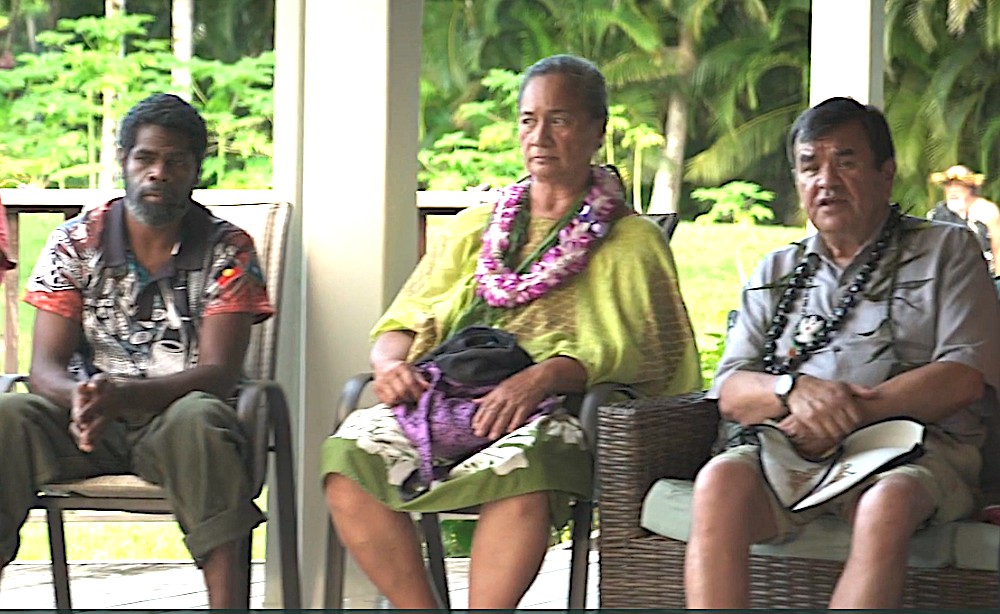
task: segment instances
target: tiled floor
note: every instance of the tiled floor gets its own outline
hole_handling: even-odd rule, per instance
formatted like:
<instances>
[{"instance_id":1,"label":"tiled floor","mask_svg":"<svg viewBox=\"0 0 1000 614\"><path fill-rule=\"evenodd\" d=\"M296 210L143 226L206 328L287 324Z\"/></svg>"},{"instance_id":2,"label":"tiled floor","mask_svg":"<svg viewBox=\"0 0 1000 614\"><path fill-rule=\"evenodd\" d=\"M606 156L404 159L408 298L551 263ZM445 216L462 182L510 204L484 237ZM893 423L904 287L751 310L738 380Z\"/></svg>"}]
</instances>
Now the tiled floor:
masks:
<instances>
[{"instance_id":1,"label":"tiled floor","mask_svg":"<svg viewBox=\"0 0 1000 614\"><path fill-rule=\"evenodd\" d=\"M140 610L205 609L207 601L200 572L191 563L81 563L71 565L71 583L74 609L127 609ZM47 563L24 563L14 562L4 570L0 586L0 609L44 609L54 607L50 568ZM556 548L548 553L538 577L525 596L520 607L526 609L560 609L566 607L570 553L568 549ZM454 608L466 608L468 599L468 561L464 559L448 559L450 597ZM252 573L251 608L263 608L263 563L254 563ZM588 583L587 608L597 608L597 555L592 551ZM383 605L368 603L355 606L369 608Z\"/></svg>"}]
</instances>

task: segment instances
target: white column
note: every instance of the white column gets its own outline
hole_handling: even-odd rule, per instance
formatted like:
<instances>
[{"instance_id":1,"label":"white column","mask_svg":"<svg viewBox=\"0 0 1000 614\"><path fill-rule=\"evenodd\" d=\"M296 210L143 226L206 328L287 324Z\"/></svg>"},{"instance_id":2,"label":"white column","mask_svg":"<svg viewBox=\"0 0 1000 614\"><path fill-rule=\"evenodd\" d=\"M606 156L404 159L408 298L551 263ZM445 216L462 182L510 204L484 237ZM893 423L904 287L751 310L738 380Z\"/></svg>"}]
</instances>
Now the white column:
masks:
<instances>
[{"instance_id":1,"label":"white column","mask_svg":"<svg viewBox=\"0 0 1000 614\"><path fill-rule=\"evenodd\" d=\"M328 520L319 477L320 447L333 425L335 406L345 380L353 374L368 369L368 331L416 264L416 187L422 0L281 0L277 3L279 67L289 67L280 44L296 45L295 30L302 32L301 49L300 77L276 76L276 189L292 194L300 211L301 270L289 270L288 285L298 291L300 326L295 355L282 367L292 373L287 383L301 387L294 434L300 457L296 466L300 497L303 606L321 607ZM278 139L279 126L299 133L301 149ZM351 574L345 587L346 597L367 592ZM296 96L281 92L283 86L300 93L300 106L291 101ZM295 153L279 161L278 150ZM372 607L356 599L353 607ZM294 113L278 121L278 113Z\"/></svg>"},{"instance_id":2,"label":"white column","mask_svg":"<svg viewBox=\"0 0 1000 614\"><path fill-rule=\"evenodd\" d=\"M305 0L281 0L276 3L275 28L274 141L273 172L273 199L293 203L288 232L283 290L281 299L276 379L281 382L288 398L293 430L293 445L297 451L296 473L299 495L297 503L300 513L303 508L303 495L310 484L303 473L302 456L304 411L301 403L304 375L301 368L304 332L304 286L301 282L304 258L302 235L302 153L304 90L304 26ZM265 607L276 608L282 604L277 530L268 530L265 570ZM271 488L268 506L275 510L276 499ZM300 552L304 541L303 525L300 521Z\"/></svg>"},{"instance_id":3,"label":"white column","mask_svg":"<svg viewBox=\"0 0 1000 614\"><path fill-rule=\"evenodd\" d=\"M883 48L885 15L884 0L812 0L810 91L810 107L833 96L846 96L882 108L884 104L884 57Z\"/></svg>"}]
</instances>

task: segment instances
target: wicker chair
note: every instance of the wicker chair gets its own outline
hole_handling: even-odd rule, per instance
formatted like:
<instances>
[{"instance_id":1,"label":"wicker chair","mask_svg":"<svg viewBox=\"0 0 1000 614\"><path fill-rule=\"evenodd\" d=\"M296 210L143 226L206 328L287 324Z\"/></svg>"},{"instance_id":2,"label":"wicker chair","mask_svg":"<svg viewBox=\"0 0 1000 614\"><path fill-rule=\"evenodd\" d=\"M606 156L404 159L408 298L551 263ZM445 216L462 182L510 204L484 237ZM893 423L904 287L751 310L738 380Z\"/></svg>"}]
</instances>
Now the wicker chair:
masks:
<instances>
[{"instance_id":1,"label":"wicker chair","mask_svg":"<svg viewBox=\"0 0 1000 614\"><path fill-rule=\"evenodd\" d=\"M639 527L644 499L652 484L661 478L693 479L698 469L709 459L716 436L719 417L715 404L698 393L680 397L639 400L601 407L598 413L598 475L601 485L600 586L601 608L685 608L683 578L685 543L657 535ZM751 605L761 608L825 608L843 564L826 560L755 555L750 556ZM997 604L998 585L997 572L951 568L910 568L906 579L904 606L933 610L949 608L994 608ZM984 480L996 467L984 468Z\"/></svg>"},{"instance_id":2,"label":"wicker chair","mask_svg":"<svg viewBox=\"0 0 1000 614\"><path fill-rule=\"evenodd\" d=\"M237 411L251 444L250 467L254 497L260 495L267 473L269 452L275 455L275 479L272 484L278 502L274 511L279 539L284 607L295 610L301 606L298 554L297 519L289 414L285 396L280 385L274 381L278 318L274 317L253 328L243 370L252 380L240 390ZM59 610L70 610L71 602L62 511L67 510L107 510L162 514L171 514L171 507L162 489L133 475L107 475L73 482L45 485L37 496L36 507L46 509L56 605ZM282 203L210 206L213 213L240 226L254 238L261 264L268 276L268 290L271 301L277 308L281 292L284 250L290 205ZM246 578L238 600L249 607L250 559L251 535L240 543L241 573ZM19 374L0 377L0 389L7 391L27 378Z\"/></svg>"}]
</instances>

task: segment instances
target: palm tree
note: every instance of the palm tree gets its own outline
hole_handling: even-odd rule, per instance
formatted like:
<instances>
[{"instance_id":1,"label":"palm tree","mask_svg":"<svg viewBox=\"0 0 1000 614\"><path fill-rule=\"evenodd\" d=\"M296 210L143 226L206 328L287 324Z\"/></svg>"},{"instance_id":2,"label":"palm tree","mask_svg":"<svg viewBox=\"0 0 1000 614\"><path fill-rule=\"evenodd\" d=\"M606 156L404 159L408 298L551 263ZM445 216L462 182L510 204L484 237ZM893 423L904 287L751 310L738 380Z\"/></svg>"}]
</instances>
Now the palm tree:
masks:
<instances>
[{"instance_id":1,"label":"palm tree","mask_svg":"<svg viewBox=\"0 0 1000 614\"><path fill-rule=\"evenodd\" d=\"M1000 196L1000 73L995 69L1000 63L1000 0L887 0L887 49L886 112L897 143L898 178L894 197L919 211L933 204L940 194L927 181L929 173L957 163L967 164L988 175L983 193L995 200Z\"/></svg>"}]
</instances>

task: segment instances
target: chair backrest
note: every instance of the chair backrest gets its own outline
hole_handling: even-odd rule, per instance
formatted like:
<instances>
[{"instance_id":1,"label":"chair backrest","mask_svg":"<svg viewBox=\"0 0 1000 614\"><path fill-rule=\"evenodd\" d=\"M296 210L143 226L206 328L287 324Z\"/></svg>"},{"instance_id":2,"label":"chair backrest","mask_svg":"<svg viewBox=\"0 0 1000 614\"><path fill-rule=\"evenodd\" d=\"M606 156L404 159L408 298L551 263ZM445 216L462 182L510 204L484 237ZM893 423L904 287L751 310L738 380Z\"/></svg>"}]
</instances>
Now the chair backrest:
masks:
<instances>
[{"instance_id":1,"label":"chair backrest","mask_svg":"<svg viewBox=\"0 0 1000 614\"><path fill-rule=\"evenodd\" d=\"M675 212L660 214L644 214L644 217L651 220L657 224L660 228L666 241L669 243L676 228L679 220L679 215Z\"/></svg>"},{"instance_id":2,"label":"chair backrest","mask_svg":"<svg viewBox=\"0 0 1000 614\"><path fill-rule=\"evenodd\" d=\"M253 238L258 256L266 278L269 298L277 312L275 316L253 327L250 342L244 364L245 376L254 379L274 379L277 336L282 289L285 249L291 207L290 203L249 203L251 204L215 205L207 207L217 216L235 224L244 230Z\"/></svg>"}]
</instances>

